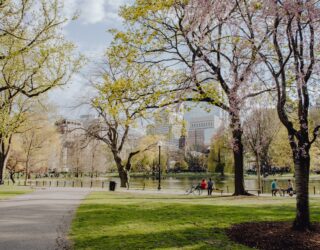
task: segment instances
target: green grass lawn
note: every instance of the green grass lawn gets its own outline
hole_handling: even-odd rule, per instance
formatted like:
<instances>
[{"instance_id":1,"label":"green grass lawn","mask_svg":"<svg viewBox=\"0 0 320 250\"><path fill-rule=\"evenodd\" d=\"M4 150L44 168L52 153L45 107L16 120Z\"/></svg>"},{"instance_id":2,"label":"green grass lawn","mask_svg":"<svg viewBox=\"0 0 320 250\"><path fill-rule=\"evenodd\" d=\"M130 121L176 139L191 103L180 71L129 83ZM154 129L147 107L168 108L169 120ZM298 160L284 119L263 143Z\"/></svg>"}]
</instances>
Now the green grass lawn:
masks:
<instances>
[{"instance_id":1,"label":"green grass lawn","mask_svg":"<svg viewBox=\"0 0 320 250\"><path fill-rule=\"evenodd\" d=\"M239 198L235 197L213 197L215 198L184 196L128 194L122 193L100 192L89 195L79 208L73 222L70 237L73 241L75 249L158 249L248 249L248 248L231 242L225 234L225 229L236 223L251 221L293 221L295 210L295 199L279 197L274 198L258 197ZM320 199L314 198L311 201L312 221L320 221Z\"/></svg>"},{"instance_id":2,"label":"green grass lawn","mask_svg":"<svg viewBox=\"0 0 320 250\"><path fill-rule=\"evenodd\" d=\"M10 198L15 196L29 193L33 191L30 187L18 186L13 186L1 185L0 188L0 200Z\"/></svg>"}]
</instances>

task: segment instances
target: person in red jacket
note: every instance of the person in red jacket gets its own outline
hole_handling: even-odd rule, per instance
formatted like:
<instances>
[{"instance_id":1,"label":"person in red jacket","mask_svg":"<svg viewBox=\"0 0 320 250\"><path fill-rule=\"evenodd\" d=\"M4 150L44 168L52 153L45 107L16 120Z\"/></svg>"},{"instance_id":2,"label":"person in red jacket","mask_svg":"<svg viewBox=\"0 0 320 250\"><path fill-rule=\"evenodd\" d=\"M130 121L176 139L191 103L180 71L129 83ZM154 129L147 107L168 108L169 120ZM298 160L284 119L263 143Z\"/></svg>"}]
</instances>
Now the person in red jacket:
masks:
<instances>
[{"instance_id":1,"label":"person in red jacket","mask_svg":"<svg viewBox=\"0 0 320 250\"><path fill-rule=\"evenodd\" d=\"M205 179L202 179L200 186L202 190L205 190L207 188L207 184Z\"/></svg>"}]
</instances>

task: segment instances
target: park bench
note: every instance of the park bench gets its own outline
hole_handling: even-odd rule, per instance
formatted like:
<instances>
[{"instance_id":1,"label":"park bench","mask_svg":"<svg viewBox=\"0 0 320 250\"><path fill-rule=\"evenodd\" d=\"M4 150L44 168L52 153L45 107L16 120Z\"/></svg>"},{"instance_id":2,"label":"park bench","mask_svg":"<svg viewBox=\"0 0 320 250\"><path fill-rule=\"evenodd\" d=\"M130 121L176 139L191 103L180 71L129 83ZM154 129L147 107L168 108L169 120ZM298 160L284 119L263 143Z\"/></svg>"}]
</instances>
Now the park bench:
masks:
<instances>
[{"instance_id":1,"label":"park bench","mask_svg":"<svg viewBox=\"0 0 320 250\"><path fill-rule=\"evenodd\" d=\"M221 189L213 189L212 192L216 192L221 194L222 197L223 194L223 190Z\"/></svg>"},{"instance_id":2,"label":"park bench","mask_svg":"<svg viewBox=\"0 0 320 250\"><path fill-rule=\"evenodd\" d=\"M245 189L246 192L257 192L258 194L258 196L262 193L260 189Z\"/></svg>"},{"instance_id":3,"label":"park bench","mask_svg":"<svg viewBox=\"0 0 320 250\"><path fill-rule=\"evenodd\" d=\"M285 196L286 192L287 194L287 189L280 189L281 193L282 191L282 196ZM287 195L292 196L296 194L296 190L292 190L294 191L290 192L291 193Z\"/></svg>"},{"instance_id":4,"label":"park bench","mask_svg":"<svg viewBox=\"0 0 320 250\"><path fill-rule=\"evenodd\" d=\"M191 188L190 188L186 190L186 194L190 194L192 193L200 195L204 192L207 192L207 189L201 189L200 185L192 185ZM221 194L222 197L223 191L222 189L216 189L216 188L212 190L212 192L216 192Z\"/></svg>"}]
</instances>

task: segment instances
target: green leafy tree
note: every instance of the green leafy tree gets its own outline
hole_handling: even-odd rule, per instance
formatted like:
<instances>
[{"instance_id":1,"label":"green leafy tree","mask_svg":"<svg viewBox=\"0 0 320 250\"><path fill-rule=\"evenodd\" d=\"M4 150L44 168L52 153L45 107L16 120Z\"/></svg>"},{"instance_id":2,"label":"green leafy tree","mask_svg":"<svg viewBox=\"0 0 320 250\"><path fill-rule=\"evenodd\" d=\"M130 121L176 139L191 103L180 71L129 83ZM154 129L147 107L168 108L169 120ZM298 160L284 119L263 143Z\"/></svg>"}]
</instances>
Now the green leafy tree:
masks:
<instances>
[{"instance_id":1,"label":"green leafy tree","mask_svg":"<svg viewBox=\"0 0 320 250\"><path fill-rule=\"evenodd\" d=\"M313 79L318 75L317 69L319 62L317 47L319 47L319 29L318 20L320 16L320 9L317 1L299 0L291 1L283 5L281 1L263 1L268 8L272 9L272 13L267 13L270 18L269 26L274 31L269 40L269 45L260 51L261 58L265 63L266 68L269 72L276 86L277 96L277 110L280 121L286 128L295 170L295 177L297 197L296 216L293 226L294 229L304 231L310 229L309 191L310 153L310 149L315 142L319 133L320 125L316 123L313 127L309 122L310 118L309 114L311 97L311 91L314 86L318 87L318 81Z\"/></svg>"},{"instance_id":2,"label":"green leafy tree","mask_svg":"<svg viewBox=\"0 0 320 250\"><path fill-rule=\"evenodd\" d=\"M177 1L163 0L155 2L148 0L137 0L131 5L122 8L121 15L126 21L127 27L127 32L115 32L115 36L124 46L138 48L138 55L135 60L139 60L142 63L161 66L164 70L171 69L180 72L184 76L177 81L171 80L171 92L180 93L175 95L177 101L184 101L203 102L219 107L229 114L234 158L235 188L235 195L241 195L246 194L244 187L243 166L243 152L241 111L247 99L270 90L253 83L255 78L253 73L254 67L259 63L258 53L271 31L265 28L266 23L261 10L256 7L256 3L251 1L199 1L195 0L187 1L181 0ZM253 28L259 23L259 31ZM170 97L168 103L176 103Z\"/></svg>"},{"instance_id":3,"label":"green leafy tree","mask_svg":"<svg viewBox=\"0 0 320 250\"><path fill-rule=\"evenodd\" d=\"M0 110L1 116L0 125L2 129L0 132L0 140L1 144L0 153L0 182L2 182L2 174L6 164L10 150L10 145L12 136L21 124L21 117L23 117L23 110L18 108L24 102L28 99L37 97L44 94L52 88L64 85L68 82L73 74L78 70L82 63L82 58L74 55L73 52L74 48L73 44L65 40L61 30L66 19L62 15L62 8L61 1L57 0L47 1L25 0L20 0L16 1L2 1L0 7L0 43L1 47L0 54Z\"/></svg>"},{"instance_id":4,"label":"green leafy tree","mask_svg":"<svg viewBox=\"0 0 320 250\"><path fill-rule=\"evenodd\" d=\"M121 182L121 187L125 187L129 185L130 172L132 168L132 159L141 152L148 150L155 145L146 145L142 148L135 147L131 150L127 147L131 128L136 126L139 120L147 117L146 107L153 107L154 100L158 100L157 95L154 99L144 93L149 92L154 92L153 88L156 76L149 68L143 65L132 63L130 53L133 51L114 46L110 48L107 54L107 62L106 67L101 75L102 81L95 86L98 93L96 97L91 100L91 107L96 110L99 117L99 121L88 128L87 134L92 137L105 143L110 149L113 155L117 168Z\"/></svg>"},{"instance_id":5,"label":"green leafy tree","mask_svg":"<svg viewBox=\"0 0 320 250\"><path fill-rule=\"evenodd\" d=\"M223 127L221 127L213 137L212 140L210 148L210 152L208 158L208 167L209 171L213 172L217 172L223 174L226 172L230 173L234 172L233 168L233 164L232 149L230 143L230 135L229 130Z\"/></svg>"},{"instance_id":6,"label":"green leafy tree","mask_svg":"<svg viewBox=\"0 0 320 250\"><path fill-rule=\"evenodd\" d=\"M291 157L287 156L291 154L291 151L290 146L287 140L287 136L286 129L282 126L280 126L280 130L279 131L276 135L270 146L270 153L269 153L271 165L279 167L289 167L293 172L293 161Z\"/></svg>"},{"instance_id":7,"label":"green leafy tree","mask_svg":"<svg viewBox=\"0 0 320 250\"><path fill-rule=\"evenodd\" d=\"M270 146L280 128L280 122L277 117L275 110L271 109L261 108L257 108L252 110L250 115L245 118L244 125L244 140L248 150L255 159L255 163L258 179L258 188L261 189L261 169L263 165L266 169L270 167L270 158L269 154Z\"/></svg>"}]
</instances>

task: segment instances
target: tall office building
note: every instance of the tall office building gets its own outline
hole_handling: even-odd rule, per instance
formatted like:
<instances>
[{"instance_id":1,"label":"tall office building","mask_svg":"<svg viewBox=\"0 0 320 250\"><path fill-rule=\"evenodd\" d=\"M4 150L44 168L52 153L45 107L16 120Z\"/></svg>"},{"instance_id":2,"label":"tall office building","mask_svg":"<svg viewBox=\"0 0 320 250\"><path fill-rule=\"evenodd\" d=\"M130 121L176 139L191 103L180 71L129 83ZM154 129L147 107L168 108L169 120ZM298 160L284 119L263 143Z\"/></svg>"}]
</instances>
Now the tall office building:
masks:
<instances>
[{"instance_id":1,"label":"tall office building","mask_svg":"<svg viewBox=\"0 0 320 250\"><path fill-rule=\"evenodd\" d=\"M184 118L187 122L187 129L188 133L187 143L187 147L194 150L198 149L200 150L204 147L210 146L212 136L217 132L218 128L222 125L223 121L223 112L219 109L215 107L212 107L210 112L203 111L205 110L199 106L194 107L184 115Z\"/></svg>"},{"instance_id":2,"label":"tall office building","mask_svg":"<svg viewBox=\"0 0 320 250\"><path fill-rule=\"evenodd\" d=\"M164 137L166 141L166 144L172 149L178 149L179 147L179 141L181 134L183 115L181 112L176 112L171 110L165 109L158 113L154 119L154 123L147 125L147 135L160 135Z\"/></svg>"}]
</instances>

